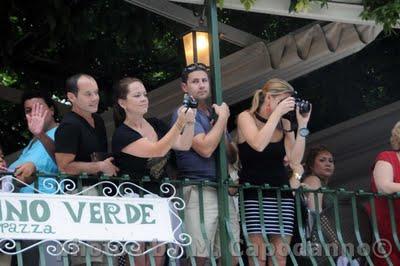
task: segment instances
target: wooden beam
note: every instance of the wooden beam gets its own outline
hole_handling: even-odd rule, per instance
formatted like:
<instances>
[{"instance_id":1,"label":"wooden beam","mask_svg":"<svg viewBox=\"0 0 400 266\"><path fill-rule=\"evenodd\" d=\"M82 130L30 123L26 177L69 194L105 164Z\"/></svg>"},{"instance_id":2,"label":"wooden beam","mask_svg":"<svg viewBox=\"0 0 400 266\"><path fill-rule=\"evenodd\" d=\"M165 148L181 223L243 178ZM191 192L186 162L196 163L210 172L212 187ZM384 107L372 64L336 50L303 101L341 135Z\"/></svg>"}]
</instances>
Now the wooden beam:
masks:
<instances>
[{"instance_id":1,"label":"wooden beam","mask_svg":"<svg viewBox=\"0 0 400 266\"><path fill-rule=\"evenodd\" d=\"M310 19L317 20L339 22L360 25L376 25L375 20L363 20L360 16L364 6L357 1L328 2L328 8L325 7L321 8L319 1L310 2L310 6L306 11L289 13L290 0L256 0L254 4L249 11L250 12L263 13L275 15ZM240 0L224 0L224 8L244 11L245 9ZM189 4L195 4L202 5L205 0L171 0L171 1ZM398 23L395 28L400 28L400 24Z\"/></svg>"},{"instance_id":2,"label":"wooden beam","mask_svg":"<svg viewBox=\"0 0 400 266\"><path fill-rule=\"evenodd\" d=\"M166 0L124 0L129 3L140 7L177 22L185 25L191 28L197 27L199 23L199 18L195 17L192 11L181 6L170 2ZM221 39L242 47L244 47L263 40L258 37L225 24L219 22L220 35Z\"/></svg>"}]
</instances>

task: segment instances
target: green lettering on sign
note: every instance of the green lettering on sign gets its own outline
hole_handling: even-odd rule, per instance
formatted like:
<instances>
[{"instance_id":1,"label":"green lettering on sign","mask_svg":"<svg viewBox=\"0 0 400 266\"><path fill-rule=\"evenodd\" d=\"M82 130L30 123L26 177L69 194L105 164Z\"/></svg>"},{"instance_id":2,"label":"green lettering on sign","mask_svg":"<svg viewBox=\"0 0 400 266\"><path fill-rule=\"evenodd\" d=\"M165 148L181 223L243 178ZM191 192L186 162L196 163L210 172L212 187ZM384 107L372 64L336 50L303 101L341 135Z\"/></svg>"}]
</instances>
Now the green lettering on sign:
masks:
<instances>
[{"instance_id":1,"label":"green lettering on sign","mask_svg":"<svg viewBox=\"0 0 400 266\"><path fill-rule=\"evenodd\" d=\"M29 208L30 215L33 220L37 222L44 222L48 220L50 216L50 209L47 203L43 200L35 200L30 203ZM42 210L42 214L40 216L38 210L39 206L40 206Z\"/></svg>"},{"instance_id":2,"label":"green lettering on sign","mask_svg":"<svg viewBox=\"0 0 400 266\"><path fill-rule=\"evenodd\" d=\"M89 202L90 212L90 223L103 223L103 221L100 210L101 210L101 208L100 203L95 203L91 202L90 204Z\"/></svg>"},{"instance_id":3,"label":"green lettering on sign","mask_svg":"<svg viewBox=\"0 0 400 266\"><path fill-rule=\"evenodd\" d=\"M120 211L120 206L114 203L104 203L104 213L105 223L108 224L113 224L111 217L113 217L116 223L119 224L124 224L124 222L123 222L117 218L116 213L117 215Z\"/></svg>"},{"instance_id":4,"label":"green lettering on sign","mask_svg":"<svg viewBox=\"0 0 400 266\"><path fill-rule=\"evenodd\" d=\"M27 222L29 219L28 215L27 204L26 200L20 200L20 203L21 207L19 211L11 202L5 201L5 202L7 213L6 221L12 221ZM14 218L14 214L17 218L17 219Z\"/></svg>"},{"instance_id":5,"label":"green lettering on sign","mask_svg":"<svg viewBox=\"0 0 400 266\"><path fill-rule=\"evenodd\" d=\"M71 206L68 202L63 202L63 203L68 211L72 219L75 223L80 223L82 216L84 207L85 207L86 202L79 202L78 213L76 214Z\"/></svg>"},{"instance_id":6,"label":"green lettering on sign","mask_svg":"<svg viewBox=\"0 0 400 266\"><path fill-rule=\"evenodd\" d=\"M129 204L126 204L125 206L127 219L127 223L130 224L136 223L140 218L140 210L137 206Z\"/></svg>"},{"instance_id":7,"label":"green lettering on sign","mask_svg":"<svg viewBox=\"0 0 400 266\"><path fill-rule=\"evenodd\" d=\"M148 211L152 211L154 206L150 204L140 204L140 205L142 212L142 224L155 224L155 220L147 221L147 217L148 219L150 216L150 212Z\"/></svg>"}]
</instances>

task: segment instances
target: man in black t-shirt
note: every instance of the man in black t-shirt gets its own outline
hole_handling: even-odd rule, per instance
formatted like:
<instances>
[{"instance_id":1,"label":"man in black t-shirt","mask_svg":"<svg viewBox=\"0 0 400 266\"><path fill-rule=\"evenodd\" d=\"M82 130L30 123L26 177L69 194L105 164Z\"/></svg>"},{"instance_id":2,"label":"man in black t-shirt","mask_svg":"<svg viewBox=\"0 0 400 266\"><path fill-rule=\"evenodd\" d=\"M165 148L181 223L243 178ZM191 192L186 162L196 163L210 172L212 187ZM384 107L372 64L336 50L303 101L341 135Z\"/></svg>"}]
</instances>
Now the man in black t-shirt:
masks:
<instances>
[{"instance_id":1,"label":"man in black t-shirt","mask_svg":"<svg viewBox=\"0 0 400 266\"><path fill-rule=\"evenodd\" d=\"M77 74L67 79L66 84L67 97L72 104L72 111L65 115L55 134L55 141L56 151L55 155L58 167L60 171L68 174L79 174L83 173L92 174L96 174L100 172L110 176L116 175L118 168L112 164L113 158L108 158L104 160L97 160L107 152L107 143L106 130L102 119L97 113L99 100L98 87L94 78L85 74Z\"/></svg>"},{"instance_id":2,"label":"man in black t-shirt","mask_svg":"<svg viewBox=\"0 0 400 266\"><path fill-rule=\"evenodd\" d=\"M96 174L100 172L110 176L115 176L118 169L112 162L112 157L102 160L98 159L107 152L107 141L105 125L101 117L97 113L99 100L98 87L96 82L93 77L83 74L77 74L67 79L66 84L67 97L72 104L72 108L71 112L65 115L55 134L55 155L58 167L60 171L68 174L75 175L83 173L92 174ZM84 256L71 257L71 265L75 266L80 265L86 265ZM98 256L92 257L92 262L96 262L96 265L107 265L105 256ZM97 189L90 189L84 193L85 195L98 196ZM86 185L92 185L92 183L84 183L83 189L87 189ZM88 243L99 248L96 243ZM80 249L84 250L83 244Z\"/></svg>"}]
</instances>

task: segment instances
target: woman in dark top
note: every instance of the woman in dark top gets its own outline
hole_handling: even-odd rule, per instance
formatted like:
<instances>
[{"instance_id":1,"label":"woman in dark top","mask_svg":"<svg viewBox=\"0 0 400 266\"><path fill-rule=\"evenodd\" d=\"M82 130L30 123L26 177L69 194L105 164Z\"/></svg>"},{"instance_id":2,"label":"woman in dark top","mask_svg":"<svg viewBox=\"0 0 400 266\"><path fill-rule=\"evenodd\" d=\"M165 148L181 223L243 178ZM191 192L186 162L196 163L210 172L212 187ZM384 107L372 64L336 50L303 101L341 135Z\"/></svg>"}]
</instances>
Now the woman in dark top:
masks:
<instances>
[{"instance_id":1,"label":"woman in dark top","mask_svg":"<svg viewBox=\"0 0 400 266\"><path fill-rule=\"evenodd\" d=\"M195 110L182 108L180 109L178 118L174 125L169 129L162 121L155 118L143 118L147 112L149 103L146 90L143 84L139 79L133 78L125 78L119 81L115 88L116 98L116 124L119 124L114 133L112 140L112 150L115 157L115 162L118 166L120 170L119 175L128 174L134 181L144 176L149 176L153 178L163 177L169 151L173 148L179 150L189 150L191 146L194 130L194 126Z\"/></svg>"},{"instance_id":2,"label":"woman in dark top","mask_svg":"<svg viewBox=\"0 0 400 266\"><path fill-rule=\"evenodd\" d=\"M299 166L303 156L305 145L305 138L310 112L302 116L296 108L296 115L299 130L296 137L294 132L290 130L291 126L289 121L281 117L295 109L295 101L293 97L294 90L292 86L285 81L278 79L270 79L263 88L256 91L254 95L251 108L241 113L238 117L238 141L239 155L242 167L239 173L240 183L248 183L256 185L269 184L275 187L286 185L296 188L300 185L299 181L301 174L295 173L290 179L283 163L285 155L287 157L290 165L295 170ZM277 206L276 192L263 192L263 206L258 205L257 190L244 190L245 221L250 240L257 249L257 254L259 265L266 265L266 246L263 240L261 224L260 209L262 207L264 212L265 230L275 250L274 255L279 265L285 265L286 261L285 242L290 242L293 230L294 210L294 200L291 193L282 193L281 210L284 228L282 235L278 223L279 212ZM272 265L271 257L267 264ZM284 243L283 237L287 238Z\"/></svg>"},{"instance_id":3,"label":"woman in dark top","mask_svg":"<svg viewBox=\"0 0 400 266\"><path fill-rule=\"evenodd\" d=\"M309 189L313 189L317 190L323 186L327 186L329 179L333 175L334 171L334 159L332 154L326 146L322 145L318 145L311 148L308 153L306 157L305 164L305 177L303 178L303 182ZM309 209L313 211L317 211L314 196L317 195L318 199L318 212L321 212L323 208L323 194L321 193L316 194L312 193L308 193L307 198L307 204Z\"/></svg>"},{"instance_id":4,"label":"woman in dark top","mask_svg":"<svg viewBox=\"0 0 400 266\"><path fill-rule=\"evenodd\" d=\"M179 150L189 150L191 146L194 130L194 121L196 111L192 109L180 108L178 118L174 125L169 129L165 126L163 122L155 118L148 119L143 117L147 112L149 104L145 87L139 79L127 77L119 81L115 88L115 121L117 126L112 139L112 149L116 164L120 170L119 175L128 174L133 182L144 176L149 176L156 179L164 176L169 152L173 148ZM136 257L136 265L147 265L144 256ZM164 256L155 256L157 265L163 265ZM155 183L149 187L145 187L155 193Z\"/></svg>"}]
</instances>

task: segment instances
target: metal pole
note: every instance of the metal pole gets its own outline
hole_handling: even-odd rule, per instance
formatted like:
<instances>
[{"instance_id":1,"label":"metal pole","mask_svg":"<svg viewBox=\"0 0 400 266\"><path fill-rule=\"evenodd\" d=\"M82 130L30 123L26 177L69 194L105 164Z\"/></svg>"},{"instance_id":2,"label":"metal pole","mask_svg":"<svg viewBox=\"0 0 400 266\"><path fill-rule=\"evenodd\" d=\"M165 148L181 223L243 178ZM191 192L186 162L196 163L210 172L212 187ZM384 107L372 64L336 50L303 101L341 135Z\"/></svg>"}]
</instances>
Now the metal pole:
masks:
<instances>
[{"instance_id":1,"label":"metal pole","mask_svg":"<svg viewBox=\"0 0 400 266\"><path fill-rule=\"evenodd\" d=\"M227 266L232 265L232 258L230 252L228 232L226 226L226 222L229 221L228 187L228 173L226 155L226 149L224 141L222 137L219 147L217 157L218 190L219 221L219 230L221 245L221 253L222 265ZM220 104L223 102L222 96L221 79L221 71L219 47L219 43L218 20L216 0L208 0L208 10L207 14L209 34L209 38L211 38L211 70L213 79L212 90L213 102Z\"/></svg>"}]
</instances>

